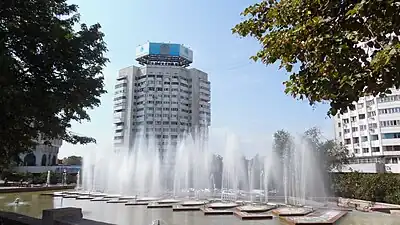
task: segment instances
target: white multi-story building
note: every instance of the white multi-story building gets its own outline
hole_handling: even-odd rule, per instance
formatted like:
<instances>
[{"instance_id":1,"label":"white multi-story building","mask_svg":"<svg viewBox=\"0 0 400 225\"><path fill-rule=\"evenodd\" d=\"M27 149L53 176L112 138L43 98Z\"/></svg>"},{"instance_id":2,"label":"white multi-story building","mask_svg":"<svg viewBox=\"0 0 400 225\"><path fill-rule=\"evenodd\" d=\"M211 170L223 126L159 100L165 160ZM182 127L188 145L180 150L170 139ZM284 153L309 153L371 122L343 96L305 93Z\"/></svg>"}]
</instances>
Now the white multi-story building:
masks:
<instances>
[{"instance_id":1,"label":"white multi-story building","mask_svg":"<svg viewBox=\"0 0 400 225\"><path fill-rule=\"evenodd\" d=\"M114 107L114 118L115 130L114 143L115 147L132 147L136 138L144 134L156 138L161 149L169 144L175 144L184 133L207 133L210 122L210 83L206 73L194 68L186 68L192 63L193 51L179 44L159 43L147 43L136 48L136 59L141 66L131 66L120 70L115 88Z\"/></svg>"},{"instance_id":2,"label":"white multi-story building","mask_svg":"<svg viewBox=\"0 0 400 225\"><path fill-rule=\"evenodd\" d=\"M392 93L384 97L376 97L370 96L362 97L355 105L355 109L347 112L334 118L335 124L335 133L336 139L348 149L350 154L354 154L351 164L344 169L347 170L356 170L362 172L368 172L372 173L381 171L383 170L387 172L400 173L400 90L392 90Z\"/></svg>"}]
</instances>

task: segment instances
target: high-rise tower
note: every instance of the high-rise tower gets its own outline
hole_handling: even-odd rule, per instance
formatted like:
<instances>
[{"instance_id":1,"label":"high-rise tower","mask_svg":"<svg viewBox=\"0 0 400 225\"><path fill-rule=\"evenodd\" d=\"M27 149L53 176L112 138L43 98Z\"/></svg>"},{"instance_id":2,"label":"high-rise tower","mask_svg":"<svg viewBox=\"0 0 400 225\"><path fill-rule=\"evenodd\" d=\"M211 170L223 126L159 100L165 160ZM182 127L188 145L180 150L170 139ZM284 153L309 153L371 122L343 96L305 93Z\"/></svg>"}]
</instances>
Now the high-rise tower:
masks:
<instances>
[{"instance_id":1,"label":"high-rise tower","mask_svg":"<svg viewBox=\"0 0 400 225\"><path fill-rule=\"evenodd\" d=\"M206 73L194 68L187 68L193 61L193 51L179 44L161 43L155 43L149 42L136 48L136 59L141 66L131 66L120 70L115 88L114 107L114 116L115 132L114 141L115 147L132 147L136 138L143 134L156 138L161 149L170 143L175 144L180 137L187 132L192 134L207 133L210 122L210 83Z\"/></svg>"}]
</instances>

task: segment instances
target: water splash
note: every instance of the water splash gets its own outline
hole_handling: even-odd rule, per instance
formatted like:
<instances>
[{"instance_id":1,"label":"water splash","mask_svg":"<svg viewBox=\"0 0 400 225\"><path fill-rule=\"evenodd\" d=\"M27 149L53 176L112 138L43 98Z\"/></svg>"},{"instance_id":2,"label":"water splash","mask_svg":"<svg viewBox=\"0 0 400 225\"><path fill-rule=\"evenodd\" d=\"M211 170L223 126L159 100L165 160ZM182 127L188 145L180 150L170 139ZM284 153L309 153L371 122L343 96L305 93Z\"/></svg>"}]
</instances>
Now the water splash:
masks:
<instances>
[{"instance_id":1,"label":"water splash","mask_svg":"<svg viewBox=\"0 0 400 225\"><path fill-rule=\"evenodd\" d=\"M50 185L51 171L47 171L46 184L46 186L49 186Z\"/></svg>"},{"instance_id":2,"label":"water splash","mask_svg":"<svg viewBox=\"0 0 400 225\"><path fill-rule=\"evenodd\" d=\"M202 136L193 136L189 134L178 140L176 144L171 141L161 150L154 137L139 136L131 148L117 151L110 149L95 152L84 157L82 171L82 188L87 191L100 192L130 196L153 197L166 196L176 198L206 198L218 195L231 201L241 198L245 200L266 202L276 201L279 196L286 204L306 204L315 197L326 196L324 184L318 162L312 149L301 138L297 139L290 150L280 158L270 145L258 145L250 150L260 153L250 161L243 156L243 152L249 150L242 148L240 137L230 133L224 139L224 144L210 144L208 140ZM222 151L223 160L212 153Z\"/></svg>"}]
</instances>

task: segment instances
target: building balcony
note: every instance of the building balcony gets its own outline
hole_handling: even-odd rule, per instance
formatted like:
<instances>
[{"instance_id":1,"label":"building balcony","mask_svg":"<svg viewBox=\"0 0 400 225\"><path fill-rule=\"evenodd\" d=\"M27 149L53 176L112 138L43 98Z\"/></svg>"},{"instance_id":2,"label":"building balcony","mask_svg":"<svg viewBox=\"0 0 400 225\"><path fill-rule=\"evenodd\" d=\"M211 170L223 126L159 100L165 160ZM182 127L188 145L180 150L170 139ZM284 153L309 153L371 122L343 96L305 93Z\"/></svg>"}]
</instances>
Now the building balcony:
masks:
<instances>
[{"instance_id":1,"label":"building balcony","mask_svg":"<svg viewBox=\"0 0 400 225\"><path fill-rule=\"evenodd\" d=\"M385 151L384 150L383 155L388 156L400 156L400 151Z\"/></svg>"},{"instance_id":2,"label":"building balcony","mask_svg":"<svg viewBox=\"0 0 400 225\"><path fill-rule=\"evenodd\" d=\"M114 137L123 137L123 132L121 131L117 132L115 132Z\"/></svg>"},{"instance_id":3,"label":"building balcony","mask_svg":"<svg viewBox=\"0 0 400 225\"><path fill-rule=\"evenodd\" d=\"M117 80L116 85L123 84L127 84L128 82L128 80L126 79L119 79L121 80Z\"/></svg>"},{"instance_id":4,"label":"building balcony","mask_svg":"<svg viewBox=\"0 0 400 225\"><path fill-rule=\"evenodd\" d=\"M395 126L391 127L381 127L381 128L380 132L383 133L399 133L400 131L400 126Z\"/></svg>"},{"instance_id":5,"label":"building balcony","mask_svg":"<svg viewBox=\"0 0 400 225\"><path fill-rule=\"evenodd\" d=\"M121 123L125 122L124 121L123 118L119 117L114 117L114 124Z\"/></svg>"},{"instance_id":6,"label":"building balcony","mask_svg":"<svg viewBox=\"0 0 400 225\"><path fill-rule=\"evenodd\" d=\"M366 114L366 112L365 108L360 108L362 109L358 109L358 113L361 114Z\"/></svg>"},{"instance_id":7,"label":"building balcony","mask_svg":"<svg viewBox=\"0 0 400 225\"><path fill-rule=\"evenodd\" d=\"M361 142L361 148L370 148L371 146L370 147L370 142L368 141L364 141L366 142Z\"/></svg>"},{"instance_id":8,"label":"building balcony","mask_svg":"<svg viewBox=\"0 0 400 225\"><path fill-rule=\"evenodd\" d=\"M114 113L114 120L119 119L119 120L123 120L125 116L125 112L118 112Z\"/></svg>"},{"instance_id":9,"label":"building balcony","mask_svg":"<svg viewBox=\"0 0 400 225\"><path fill-rule=\"evenodd\" d=\"M371 143L371 147L380 147L380 143L379 140L374 140L369 143Z\"/></svg>"},{"instance_id":10,"label":"building balcony","mask_svg":"<svg viewBox=\"0 0 400 225\"><path fill-rule=\"evenodd\" d=\"M123 130L124 129L124 125L122 124L118 125L116 125L115 128L117 130Z\"/></svg>"},{"instance_id":11,"label":"building balcony","mask_svg":"<svg viewBox=\"0 0 400 225\"><path fill-rule=\"evenodd\" d=\"M123 139L114 139L114 144L122 144L123 143Z\"/></svg>"},{"instance_id":12,"label":"building balcony","mask_svg":"<svg viewBox=\"0 0 400 225\"><path fill-rule=\"evenodd\" d=\"M126 109L126 105L121 103L117 103L119 104L114 104L114 110L122 110Z\"/></svg>"},{"instance_id":13,"label":"building balcony","mask_svg":"<svg viewBox=\"0 0 400 225\"><path fill-rule=\"evenodd\" d=\"M393 146L400 145L400 139L398 138L394 138L396 139L382 139L382 145L385 146Z\"/></svg>"},{"instance_id":14,"label":"building balcony","mask_svg":"<svg viewBox=\"0 0 400 225\"><path fill-rule=\"evenodd\" d=\"M114 100L114 105L121 104L127 104L127 100L125 99L117 99L119 100Z\"/></svg>"}]
</instances>

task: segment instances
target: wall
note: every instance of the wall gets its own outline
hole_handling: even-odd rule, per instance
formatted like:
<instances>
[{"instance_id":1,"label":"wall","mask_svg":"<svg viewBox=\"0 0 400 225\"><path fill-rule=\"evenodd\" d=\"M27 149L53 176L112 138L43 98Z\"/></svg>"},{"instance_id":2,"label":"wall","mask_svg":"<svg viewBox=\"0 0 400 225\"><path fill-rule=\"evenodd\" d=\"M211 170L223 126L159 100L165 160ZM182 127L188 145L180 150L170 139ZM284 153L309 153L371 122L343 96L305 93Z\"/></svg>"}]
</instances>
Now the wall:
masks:
<instances>
[{"instance_id":1,"label":"wall","mask_svg":"<svg viewBox=\"0 0 400 225\"><path fill-rule=\"evenodd\" d=\"M28 172L31 173L41 173L49 171L60 173L62 173L65 169L67 173L72 174L78 173L81 169L81 166L18 166L20 167L15 167L14 170L15 172L24 173Z\"/></svg>"},{"instance_id":2,"label":"wall","mask_svg":"<svg viewBox=\"0 0 400 225\"><path fill-rule=\"evenodd\" d=\"M4 212L0 211L0 224L3 225L78 225L76 224L83 225L113 225L111 224L105 223L91 220L83 219L82 209L78 208L68 207L70 208L63 208L55 209L43 210L42 219L33 218L28 216L10 212Z\"/></svg>"}]
</instances>

